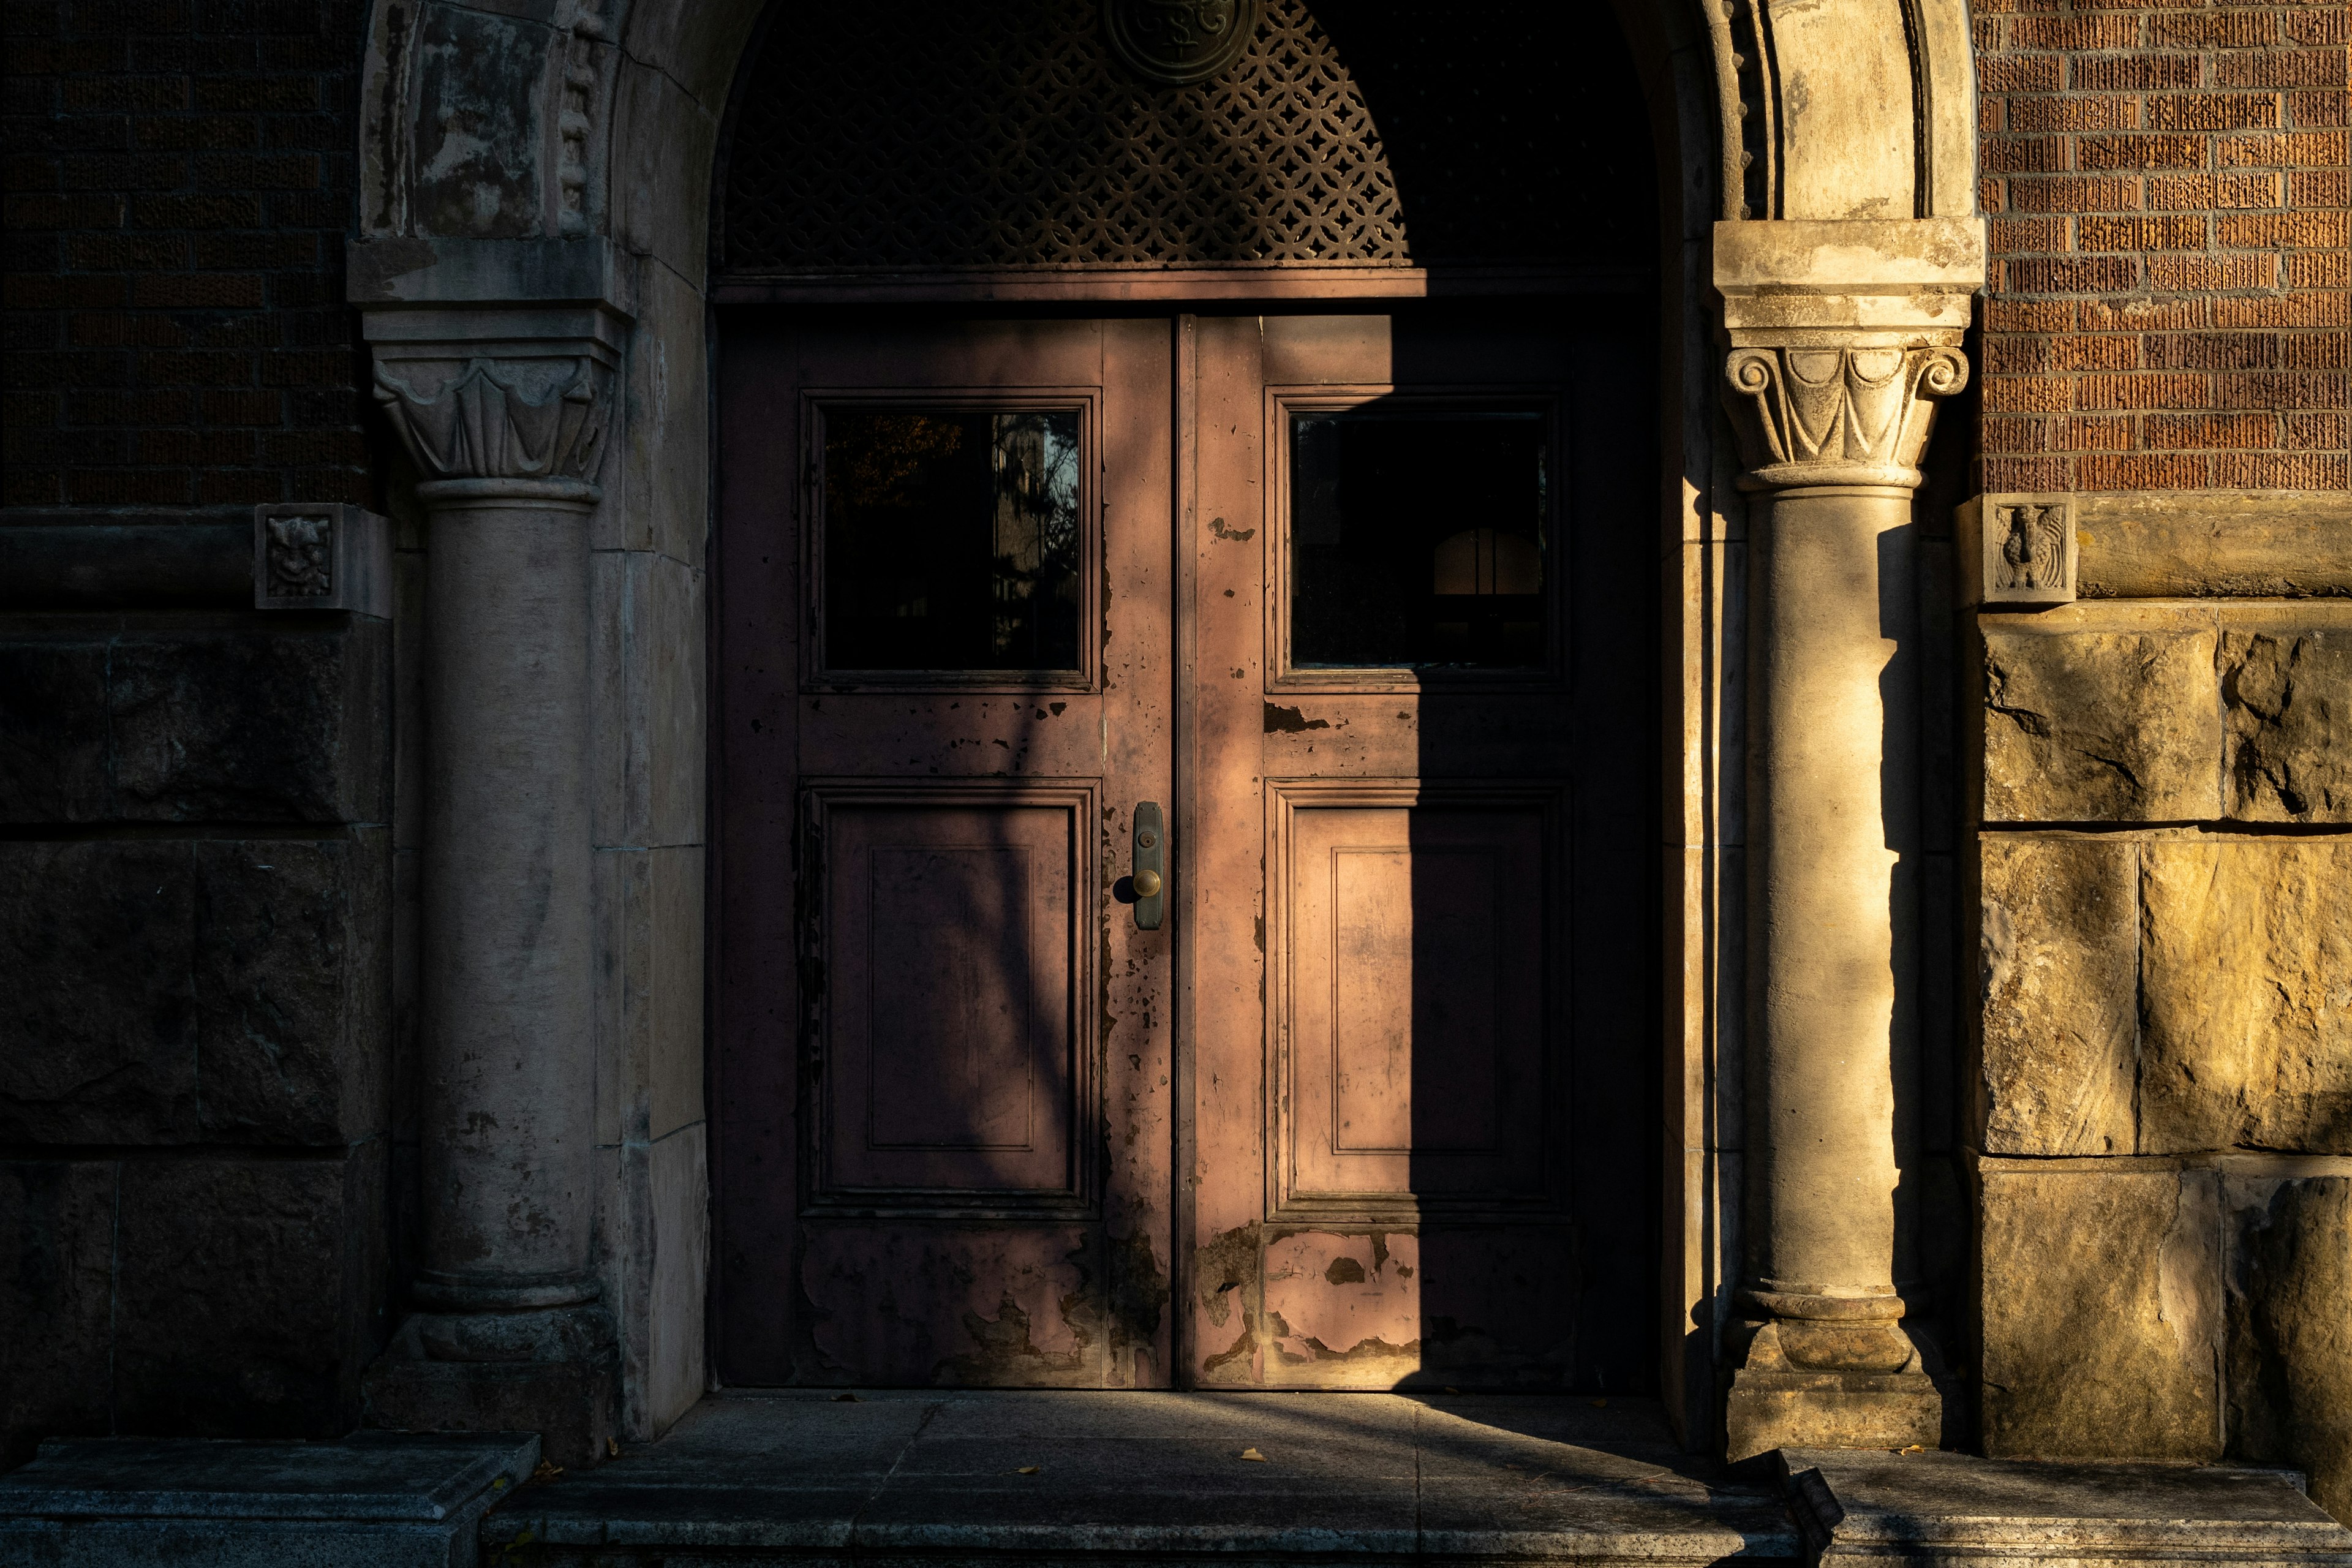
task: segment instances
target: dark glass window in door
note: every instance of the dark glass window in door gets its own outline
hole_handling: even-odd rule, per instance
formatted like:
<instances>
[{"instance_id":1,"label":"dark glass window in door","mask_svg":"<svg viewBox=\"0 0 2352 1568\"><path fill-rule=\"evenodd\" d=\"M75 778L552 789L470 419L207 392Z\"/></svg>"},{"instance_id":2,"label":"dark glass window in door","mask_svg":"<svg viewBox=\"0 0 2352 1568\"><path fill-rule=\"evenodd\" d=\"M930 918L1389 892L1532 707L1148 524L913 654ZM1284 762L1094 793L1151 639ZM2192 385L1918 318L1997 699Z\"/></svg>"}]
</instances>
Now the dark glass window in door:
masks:
<instances>
[{"instance_id":1,"label":"dark glass window in door","mask_svg":"<svg viewBox=\"0 0 2352 1568\"><path fill-rule=\"evenodd\" d=\"M949 407L830 405L822 411L824 664L835 670L1066 672L1078 669L1082 595L1080 416L1076 409L1013 411Z\"/></svg>"},{"instance_id":2,"label":"dark glass window in door","mask_svg":"<svg viewBox=\"0 0 2352 1568\"><path fill-rule=\"evenodd\" d=\"M1289 653L1292 667L1532 668L1547 664L1549 419L1542 410L1375 408L1293 413L1290 418Z\"/></svg>"}]
</instances>

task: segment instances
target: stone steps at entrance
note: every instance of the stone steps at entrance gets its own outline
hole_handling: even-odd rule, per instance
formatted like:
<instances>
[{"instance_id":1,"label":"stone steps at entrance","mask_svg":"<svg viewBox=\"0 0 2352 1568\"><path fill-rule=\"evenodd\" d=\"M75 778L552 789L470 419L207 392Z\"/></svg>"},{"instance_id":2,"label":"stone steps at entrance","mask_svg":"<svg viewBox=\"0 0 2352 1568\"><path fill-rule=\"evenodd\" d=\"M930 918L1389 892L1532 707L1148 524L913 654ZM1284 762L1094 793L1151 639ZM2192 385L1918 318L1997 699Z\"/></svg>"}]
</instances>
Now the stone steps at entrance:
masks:
<instances>
[{"instance_id":1,"label":"stone steps at entrance","mask_svg":"<svg viewBox=\"0 0 2352 1568\"><path fill-rule=\"evenodd\" d=\"M1652 1402L1538 1396L1356 1394L971 1393L730 1394L709 1398L661 1441L596 1470L521 1489L483 1521L485 1561L554 1564L747 1564L905 1558L938 1562L1213 1561L1218 1563L1560 1561L1668 1563L1797 1559L1801 1540L1774 1488L1726 1484L1706 1461L1680 1452Z\"/></svg>"},{"instance_id":2,"label":"stone steps at entrance","mask_svg":"<svg viewBox=\"0 0 2352 1568\"><path fill-rule=\"evenodd\" d=\"M364 1432L325 1443L101 1438L55 1442L0 1482L0 1564L79 1568L745 1568L757 1564L1174 1564L1608 1563L1643 1568L1730 1560L1876 1568L2273 1564L2283 1568L2352 1568L2352 1534L2309 1502L2291 1472L2236 1466L2000 1461L1955 1454L1781 1449L1774 1476L1735 1480L1675 1447L1657 1406L1643 1400L1423 1394L862 1392L853 1398L812 1391L710 1396L663 1439L598 1468L532 1480L538 1437Z\"/></svg>"}]
</instances>

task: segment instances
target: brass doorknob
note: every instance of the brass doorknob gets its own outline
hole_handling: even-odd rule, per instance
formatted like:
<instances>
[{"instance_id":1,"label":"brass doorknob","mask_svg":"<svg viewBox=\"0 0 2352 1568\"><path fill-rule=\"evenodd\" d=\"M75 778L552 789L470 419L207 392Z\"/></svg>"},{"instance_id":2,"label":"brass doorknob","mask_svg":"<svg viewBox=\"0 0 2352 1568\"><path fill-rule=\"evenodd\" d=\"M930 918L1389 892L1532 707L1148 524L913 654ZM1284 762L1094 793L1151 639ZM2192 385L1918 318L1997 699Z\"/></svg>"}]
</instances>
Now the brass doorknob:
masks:
<instances>
[{"instance_id":1,"label":"brass doorknob","mask_svg":"<svg viewBox=\"0 0 2352 1568\"><path fill-rule=\"evenodd\" d=\"M1159 895L1162 888L1162 879L1159 872L1147 868L1137 870L1132 879L1134 890L1139 898L1148 899Z\"/></svg>"}]
</instances>

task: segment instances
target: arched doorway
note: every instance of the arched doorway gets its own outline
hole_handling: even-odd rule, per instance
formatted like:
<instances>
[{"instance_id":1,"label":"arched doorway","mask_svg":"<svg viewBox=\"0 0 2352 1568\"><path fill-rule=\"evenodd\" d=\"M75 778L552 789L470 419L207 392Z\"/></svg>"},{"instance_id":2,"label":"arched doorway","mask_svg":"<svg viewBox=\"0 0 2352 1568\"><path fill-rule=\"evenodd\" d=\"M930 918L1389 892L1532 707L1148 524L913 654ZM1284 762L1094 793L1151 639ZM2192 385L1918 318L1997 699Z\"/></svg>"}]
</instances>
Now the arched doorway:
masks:
<instances>
[{"instance_id":1,"label":"arched doorway","mask_svg":"<svg viewBox=\"0 0 2352 1568\"><path fill-rule=\"evenodd\" d=\"M1601 6L1409 22L1387 7L1270 3L1226 64L1194 81L1155 80L1088 3L929 12L914 30L856 11L777 8L745 58L714 201L718 447L713 1286L717 1373L728 1383L1656 1389L1659 1117L1657 190L1634 68Z\"/></svg>"}]
</instances>

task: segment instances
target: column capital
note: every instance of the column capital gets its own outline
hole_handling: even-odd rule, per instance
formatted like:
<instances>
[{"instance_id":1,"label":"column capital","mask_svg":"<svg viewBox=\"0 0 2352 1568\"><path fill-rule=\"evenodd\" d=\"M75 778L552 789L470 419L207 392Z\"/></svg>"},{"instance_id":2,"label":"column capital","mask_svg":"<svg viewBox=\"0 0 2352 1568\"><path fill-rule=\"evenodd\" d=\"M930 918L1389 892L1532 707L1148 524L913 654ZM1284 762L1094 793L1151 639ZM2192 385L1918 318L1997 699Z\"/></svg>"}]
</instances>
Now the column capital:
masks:
<instances>
[{"instance_id":1,"label":"column capital","mask_svg":"<svg viewBox=\"0 0 2352 1568\"><path fill-rule=\"evenodd\" d=\"M1915 487L1936 399L1958 393L1969 380L1962 343L1986 271L1985 230L1981 217L1725 222L1715 226L1713 268L1727 352L1724 394L1749 468L1741 483L1749 489Z\"/></svg>"},{"instance_id":2,"label":"column capital","mask_svg":"<svg viewBox=\"0 0 2352 1568\"><path fill-rule=\"evenodd\" d=\"M1782 340L1736 343L1727 359L1725 395L1749 469L1739 481L1748 489L1894 487L1914 489L1922 480L1916 464L1928 437L1935 399L1958 392L1969 379L1958 333L1898 336L1872 332L1786 332L1769 335Z\"/></svg>"},{"instance_id":3,"label":"column capital","mask_svg":"<svg viewBox=\"0 0 2352 1568\"><path fill-rule=\"evenodd\" d=\"M629 269L608 240L506 240L406 238L352 242L347 260L348 290L374 357L373 393L425 482L420 493L429 505L509 500L593 503L613 412L614 382L635 315Z\"/></svg>"}]
</instances>

